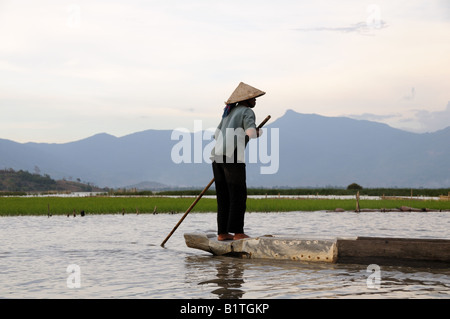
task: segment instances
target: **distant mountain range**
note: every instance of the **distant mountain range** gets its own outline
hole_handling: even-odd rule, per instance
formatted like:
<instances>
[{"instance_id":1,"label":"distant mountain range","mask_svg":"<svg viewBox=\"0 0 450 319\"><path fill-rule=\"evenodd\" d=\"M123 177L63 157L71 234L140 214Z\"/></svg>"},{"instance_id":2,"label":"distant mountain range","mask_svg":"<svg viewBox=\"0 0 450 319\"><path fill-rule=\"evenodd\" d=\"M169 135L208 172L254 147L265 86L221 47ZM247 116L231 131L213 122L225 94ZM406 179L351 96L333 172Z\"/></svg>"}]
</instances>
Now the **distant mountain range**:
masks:
<instances>
[{"instance_id":1,"label":"distant mountain range","mask_svg":"<svg viewBox=\"0 0 450 319\"><path fill-rule=\"evenodd\" d=\"M279 159L278 171L274 174L260 175L260 168L270 165L260 162L247 164L247 182L250 187L306 187L345 186L355 182L364 187L400 187L427 188L450 187L450 127L436 132L419 134L407 132L376 122L339 117L326 117L314 114L302 114L289 110L282 117L265 126L269 146L278 141ZM161 189L167 187L203 187L213 178L210 163L174 163L171 150L181 141L171 139L172 130L148 130L121 137L116 137L103 133L81 140L64 144L22 143L0 139L0 168L33 171L37 170L56 179L80 180L102 187L134 187L144 189ZM200 140L202 132L188 135L192 142ZM277 150L269 148L268 155L272 155L272 162L276 157L269 152ZM204 140L202 148L211 142Z\"/></svg>"}]
</instances>

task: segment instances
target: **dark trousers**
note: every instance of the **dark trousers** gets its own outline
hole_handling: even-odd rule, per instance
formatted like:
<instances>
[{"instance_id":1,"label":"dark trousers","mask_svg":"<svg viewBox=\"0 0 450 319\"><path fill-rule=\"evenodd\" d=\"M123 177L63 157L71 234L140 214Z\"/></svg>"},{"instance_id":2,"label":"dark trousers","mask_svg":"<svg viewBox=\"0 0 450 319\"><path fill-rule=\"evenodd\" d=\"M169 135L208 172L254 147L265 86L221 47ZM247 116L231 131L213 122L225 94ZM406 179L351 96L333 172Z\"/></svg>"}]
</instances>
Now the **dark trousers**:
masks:
<instances>
[{"instance_id":1,"label":"dark trousers","mask_svg":"<svg viewBox=\"0 0 450 319\"><path fill-rule=\"evenodd\" d=\"M246 179L246 170L245 163L217 163L214 161L212 165L215 182L218 210L217 214L218 234L233 233L244 233L244 217L246 209L247 192Z\"/></svg>"}]
</instances>

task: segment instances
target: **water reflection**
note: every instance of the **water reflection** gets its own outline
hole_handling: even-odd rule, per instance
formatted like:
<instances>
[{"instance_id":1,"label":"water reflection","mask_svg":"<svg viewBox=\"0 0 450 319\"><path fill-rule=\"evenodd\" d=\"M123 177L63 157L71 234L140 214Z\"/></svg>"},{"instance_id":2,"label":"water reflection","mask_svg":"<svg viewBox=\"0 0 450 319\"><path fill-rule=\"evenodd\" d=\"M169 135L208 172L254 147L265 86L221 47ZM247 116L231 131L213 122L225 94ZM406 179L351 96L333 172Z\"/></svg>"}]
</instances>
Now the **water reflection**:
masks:
<instances>
[{"instance_id":1,"label":"water reflection","mask_svg":"<svg viewBox=\"0 0 450 319\"><path fill-rule=\"evenodd\" d=\"M450 291L450 271L446 269L415 268L396 266L381 266L381 284L377 289L367 285L368 276L372 273L367 271L367 265L349 264L308 263L304 262L243 259L228 257L218 257L206 255L186 256L185 261L185 282L194 289L200 287L198 292L207 298L229 299L254 298L343 298L353 297L365 298L441 298L448 295Z\"/></svg>"},{"instance_id":2,"label":"water reflection","mask_svg":"<svg viewBox=\"0 0 450 319\"><path fill-rule=\"evenodd\" d=\"M215 256L186 247L182 233L214 229L216 222L216 213L191 214L163 250L159 245L180 217L175 215L89 215L83 218L69 218L65 216L41 217L0 217L0 259L2 267L0 274L0 298L193 298L253 299L274 298L446 298L450 297L450 270L412 267L381 267L381 289L368 289L366 283L368 276L367 265L313 264L283 261L241 259ZM252 234L266 234L276 229L277 234L316 236L326 234L330 236L344 235L351 236L361 235L436 238L450 238L448 213L423 214L419 213L386 214L370 213L353 214L301 213L285 213L249 214L248 219ZM71 289L67 287L67 267L70 263L81 266L81 289ZM416 231L425 227L427 231Z\"/></svg>"},{"instance_id":3,"label":"water reflection","mask_svg":"<svg viewBox=\"0 0 450 319\"><path fill-rule=\"evenodd\" d=\"M300 262L263 259L244 259L220 256L201 255L199 256L189 256L185 257L186 277L186 283L199 286L207 291L203 293L209 298L227 299L256 298L309 298L329 296L334 298L338 294L335 285L340 282L342 289L352 283L355 274L365 269L360 265L353 265L347 268L337 264ZM361 282L365 283L365 278L357 276ZM352 288L351 293L356 292Z\"/></svg>"},{"instance_id":4,"label":"water reflection","mask_svg":"<svg viewBox=\"0 0 450 319\"><path fill-rule=\"evenodd\" d=\"M213 289L210 293L220 299L241 299L245 293L245 292L242 288L245 282L244 279L244 265L239 259L223 257L199 256L187 256L185 262L185 264L188 271L186 275L189 277L196 277L193 273L199 275L199 271L205 270L205 268L209 268L210 272L208 275L211 279L204 280L205 275L203 271L203 276L199 276L199 278L204 279L198 282L198 285L205 285L209 289Z\"/></svg>"},{"instance_id":5,"label":"water reflection","mask_svg":"<svg viewBox=\"0 0 450 319\"><path fill-rule=\"evenodd\" d=\"M241 289L244 282L243 276L244 272L244 268L242 264L233 260L223 257L225 258L217 258L218 262L216 263L215 268L217 272L216 277L218 278L200 282L199 285L208 284L216 284L219 288L212 291L211 293L218 296L219 299L238 299L242 298L245 292Z\"/></svg>"}]
</instances>

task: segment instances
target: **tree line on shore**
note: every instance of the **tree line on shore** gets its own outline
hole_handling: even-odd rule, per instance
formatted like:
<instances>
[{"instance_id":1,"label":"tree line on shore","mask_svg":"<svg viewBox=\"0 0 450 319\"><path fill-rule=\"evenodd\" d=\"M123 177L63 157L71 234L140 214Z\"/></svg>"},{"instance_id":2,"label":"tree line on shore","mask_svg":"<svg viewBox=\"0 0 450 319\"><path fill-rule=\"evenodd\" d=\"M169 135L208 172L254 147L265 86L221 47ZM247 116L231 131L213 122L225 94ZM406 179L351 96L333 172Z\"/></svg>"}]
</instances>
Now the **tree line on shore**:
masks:
<instances>
[{"instance_id":1,"label":"tree line on shore","mask_svg":"<svg viewBox=\"0 0 450 319\"><path fill-rule=\"evenodd\" d=\"M405 197L416 196L429 197L438 197L441 195L446 195L450 192L450 188L437 188L435 189L423 188L355 188L350 187L345 188L329 187L325 187L323 188L249 188L247 191L248 195L289 196L336 196L355 195L359 191L360 196L382 196ZM118 196L123 195L129 195L144 196L148 195L175 196L192 196L200 194L201 189L165 190L167 191L140 191L135 189L133 190L110 190L110 194ZM215 195L215 191L213 187L204 194L206 195Z\"/></svg>"},{"instance_id":2,"label":"tree line on shore","mask_svg":"<svg viewBox=\"0 0 450 319\"><path fill-rule=\"evenodd\" d=\"M46 192L58 191L61 192L90 192L95 191L96 187L89 184L81 183L80 181L54 180L48 174L44 174L43 176L36 172L32 173L22 170L16 171L11 168L0 170L0 195L26 195L27 193Z\"/></svg>"},{"instance_id":3,"label":"tree line on shore","mask_svg":"<svg viewBox=\"0 0 450 319\"><path fill-rule=\"evenodd\" d=\"M194 188L188 189L172 189L161 191L130 189L114 189L110 188L100 189L92 185L78 182L62 181L55 181L47 174L43 176L37 173L33 174L23 170L15 171L11 169L0 170L0 196L23 195L30 193L55 191L78 192L83 192L104 191L108 194L117 196L124 195L146 196L155 195L180 196L192 196L197 195L203 190ZM364 188L356 183L352 183L346 187L327 187L317 188L313 187L303 188L284 188L280 187L268 188L248 188L248 195L265 195L272 196L276 195L285 196L289 195L294 196L330 196L355 195L358 190L361 196L391 196L406 197L410 196L437 197L441 195L446 195L450 193L450 188L399 188L395 187L387 188ZM215 195L214 185L204 195Z\"/></svg>"}]
</instances>

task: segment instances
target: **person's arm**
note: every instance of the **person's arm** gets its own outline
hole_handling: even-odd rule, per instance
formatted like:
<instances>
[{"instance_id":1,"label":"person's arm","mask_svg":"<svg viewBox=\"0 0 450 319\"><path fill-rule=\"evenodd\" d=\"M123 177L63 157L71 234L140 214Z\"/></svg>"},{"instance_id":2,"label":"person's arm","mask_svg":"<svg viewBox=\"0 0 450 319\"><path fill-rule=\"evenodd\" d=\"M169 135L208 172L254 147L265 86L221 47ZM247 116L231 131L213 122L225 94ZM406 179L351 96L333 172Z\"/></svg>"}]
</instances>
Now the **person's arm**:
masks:
<instances>
[{"instance_id":1,"label":"person's arm","mask_svg":"<svg viewBox=\"0 0 450 319\"><path fill-rule=\"evenodd\" d=\"M261 136L263 133L262 129L261 129L250 128L245 131L246 134L249 138L250 139L256 138Z\"/></svg>"},{"instance_id":2,"label":"person's arm","mask_svg":"<svg viewBox=\"0 0 450 319\"><path fill-rule=\"evenodd\" d=\"M251 109L247 108L249 109L245 110L243 121L243 125L245 130L246 136L247 139L251 139L256 138L262 135L262 130L256 128L255 117L254 113Z\"/></svg>"}]
</instances>

